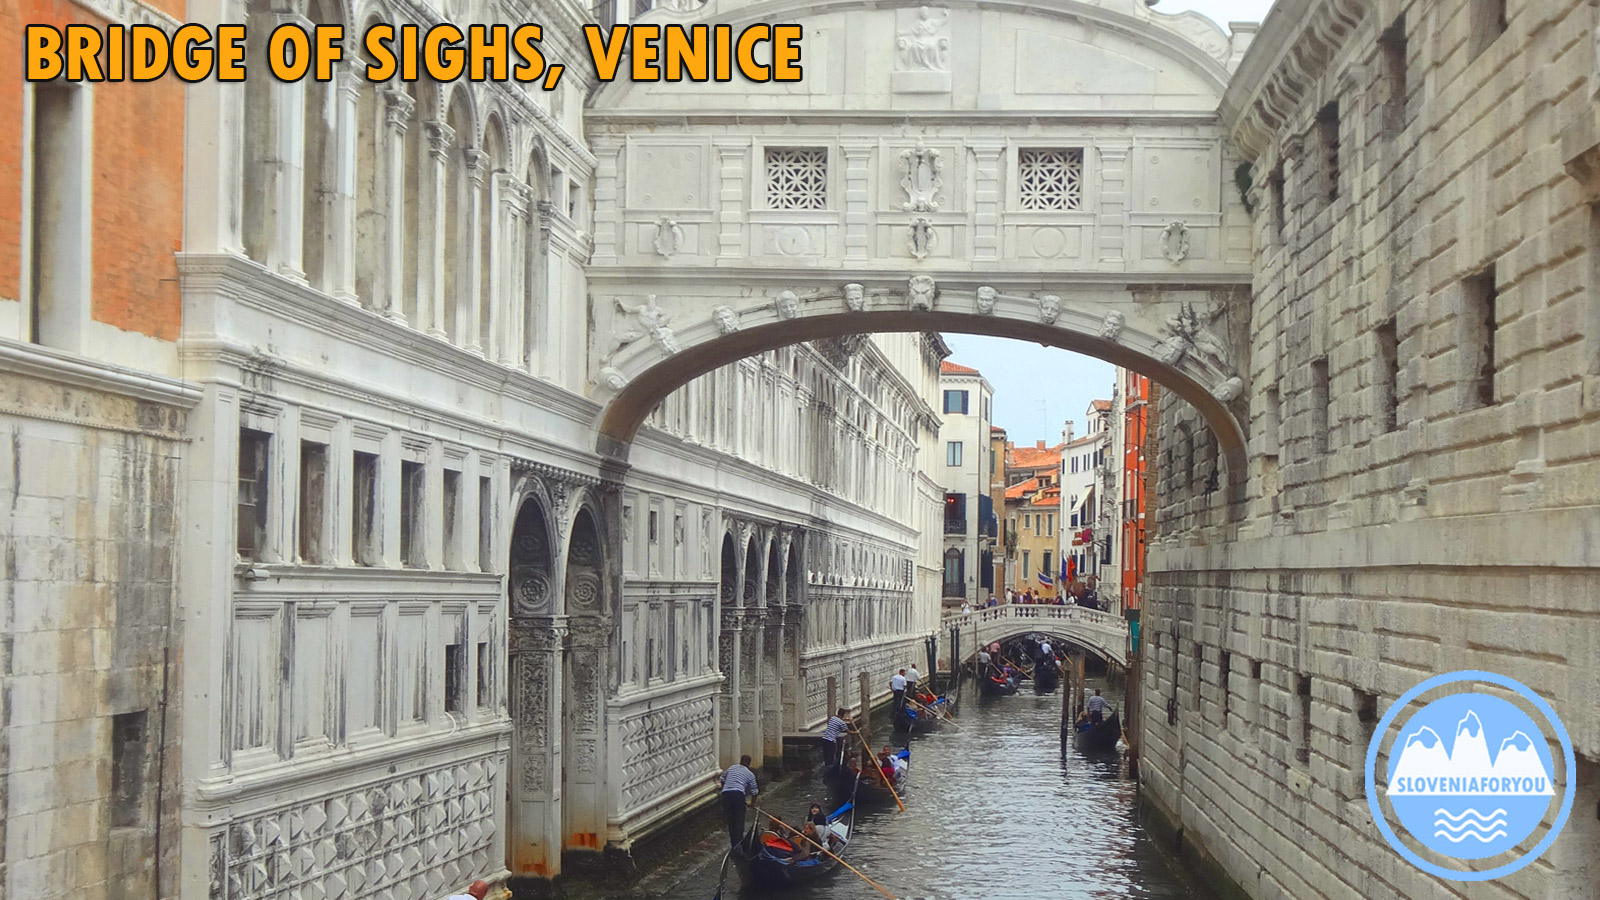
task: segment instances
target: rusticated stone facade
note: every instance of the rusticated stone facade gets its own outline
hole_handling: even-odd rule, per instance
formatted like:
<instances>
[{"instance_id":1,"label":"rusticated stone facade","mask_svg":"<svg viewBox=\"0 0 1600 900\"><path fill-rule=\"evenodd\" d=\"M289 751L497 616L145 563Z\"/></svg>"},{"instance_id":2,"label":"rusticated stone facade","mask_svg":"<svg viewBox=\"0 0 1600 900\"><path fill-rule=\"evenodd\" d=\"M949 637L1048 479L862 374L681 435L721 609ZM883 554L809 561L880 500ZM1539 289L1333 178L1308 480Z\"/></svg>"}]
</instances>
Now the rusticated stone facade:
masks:
<instances>
[{"instance_id":1,"label":"rusticated stone facade","mask_svg":"<svg viewBox=\"0 0 1600 900\"><path fill-rule=\"evenodd\" d=\"M1600 184L1597 179L1600 7L1576 0L1504 5L1503 28L1491 3L1283 0L1268 18L1223 99L1224 123L1247 160L1257 260L1251 301L1229 311L1250 336L1239 414L1249 422L1249 474L1241 492L1229 493L1212 438L1176 397L1163 395L1160 506L1145 619L1143 776L1149 798L1192 850L1256 899L1522 897L1550 900L1600 896L1600 707L1600 627L1594 619L1600 584ZM1416 870L1383 844L1366 804L1363 767L1377 715L1428 674L1463 669L1492 670L1520 680L1551 701L1577 746L1576 810L1545 860L1490 885L1441 882Z\"/></svg>"}]
</instances>

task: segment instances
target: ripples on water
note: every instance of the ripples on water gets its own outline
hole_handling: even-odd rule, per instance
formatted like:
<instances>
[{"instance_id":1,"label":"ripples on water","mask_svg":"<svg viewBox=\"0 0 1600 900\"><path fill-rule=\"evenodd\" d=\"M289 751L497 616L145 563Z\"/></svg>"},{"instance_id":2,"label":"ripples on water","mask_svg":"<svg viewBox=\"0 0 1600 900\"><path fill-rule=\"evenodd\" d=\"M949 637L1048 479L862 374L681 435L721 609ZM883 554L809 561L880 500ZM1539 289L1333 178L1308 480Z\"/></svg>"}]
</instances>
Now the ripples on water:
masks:
<instances>
[{"instance_id":1,"label":"ripples on water","mask_svg":"<svg viewBox=\"0 0 1600 900\"><path fill-rule=\"evenodd\" d=\"M943 900L1076 900L1122 898L1209 900L1215 895L1193 884L1153 844L1136 820L1136 784L1125 777L1121 754L1087 755L1071 747L1063 757L1059 744L1061 694L1036 696L1027 687L1012 698L966 698L957 720L962 730L951 728L912 740L912 768L903 797L908 811L900 814L892 804L863 808L846 860L898 897ZM604 894L617 900L712 900L727 840L718 815L715 829L705 819L683 827L698 832L689 847L624 892ZM841 867L820 882L784 891L781 896L795 900L883 900L883 894ZM825 797L819 773L811 778L800 777L761 795L761 806L796 824L810 799ZM759 896L755 889L741 892L730 863L723 898ZM874 750L888 741L880 728Z\"/></svg>"}]
</instances>

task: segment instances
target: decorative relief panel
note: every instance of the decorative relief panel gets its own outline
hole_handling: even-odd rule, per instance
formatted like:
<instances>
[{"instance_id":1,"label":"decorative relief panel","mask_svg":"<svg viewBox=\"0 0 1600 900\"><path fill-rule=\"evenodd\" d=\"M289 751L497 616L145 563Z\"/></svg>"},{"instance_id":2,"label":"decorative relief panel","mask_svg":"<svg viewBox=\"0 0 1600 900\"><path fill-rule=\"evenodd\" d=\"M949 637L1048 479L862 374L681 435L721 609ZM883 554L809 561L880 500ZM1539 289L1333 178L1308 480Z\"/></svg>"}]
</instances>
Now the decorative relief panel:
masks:
<instances>
[{"instance_id":1,"label":"decorative relief panel","mask_svg":"<svg viewBox=\"0 0 1600 900\"><path fill-rule=\"evenodd\" d=\"M1069 211L1083 209L1083 150L1076 148L1023 148L1019 151L1018 176L1019 204L1021 209L1032 211Z\"/></svg>"},{"instance_id":2,"label":"decorative relief panel","mask_svg":"<svg viewBox=\"0 0 1600 900\"><path fill-rule=\"evenodd\" d=\"M490 857L495 830L494 812L500 761L496 756L486 756L242 818L228 828L226 840L212 844L210 897L214 900L251 900L280 897L307 900L340 900L371 897L380 900L423 900L444 895L457 884L493 873L502 863Z\"/></svg>"},{"instance_id":3,"label":"decorative relief panel","mask_svg":"<svg viewBox=\"0 0 1600 900\"><path fill-rule=\"evenodd\" d=\"M1163 216L1165 220L1155 224L1164 229L1175 217L1184 216L1192 227L1195 223L1194 214L1220 214L1220 158L1214 145L1193 144L1148 146L1135 149L1136 200L1130 213Z\"/></svg>"},{"instance_id":4,"label":"decorative relief panel","mask_svg":"<svg viewBox=\"0 0 1600 900\"><path fill-rule=\"evenodd\" d=\"M708 726L713 714L713 699L705 697L624 719L620 725L625 758L622 769L622 806L625 811L644 806L672 791L697 780L716 767L715 732Z\"/></svg>"},{"instance_id":5,"label":"decorative relief panel","mask_svg":"<svg viewBox=\"0 0 1600 900\"><path fill-rule=\"evenodd\" d=\"M812 147L768 147L765 153L766 208L777 210L819 210L827 208L827 149Z\"/></svg>"},{"instance_id":6,"label":"decorative relief panel","mask_svg":"<svg viewBox=\"0 0 1600 900\"><path fill-rule=\"evenodd\" d=\"M949 9L919 8L896 9L895 68L891 76L891 89L897 93L948 93L951 89L950 57L952 42Z\"/></svg>"},{"instance_id":7,"label":"decorative relief panel","mask_svg":"<svg viewBox=\"0 0 1600 900\"><path fill-rule=\"evenodd\" d=\"M821 254L826 248L826 230L823 226L788 224L763 226L761 232L760 254L772 256L799 256Z\"/></svg>"},{"instance_id":8,"label":"decorative relief panel","mask_svg":"<svg viewBox=\"0 0 1600 900\"><path fill-rule=\"evenodd\" d=\"M629 145L627 180L627 206L632 209L649 210L703 210L709 208L709 195L706 184L710 169L707 162L708 149L698 144L688 143L663 144L634 142Z\"/></svg>"}]
</instances>

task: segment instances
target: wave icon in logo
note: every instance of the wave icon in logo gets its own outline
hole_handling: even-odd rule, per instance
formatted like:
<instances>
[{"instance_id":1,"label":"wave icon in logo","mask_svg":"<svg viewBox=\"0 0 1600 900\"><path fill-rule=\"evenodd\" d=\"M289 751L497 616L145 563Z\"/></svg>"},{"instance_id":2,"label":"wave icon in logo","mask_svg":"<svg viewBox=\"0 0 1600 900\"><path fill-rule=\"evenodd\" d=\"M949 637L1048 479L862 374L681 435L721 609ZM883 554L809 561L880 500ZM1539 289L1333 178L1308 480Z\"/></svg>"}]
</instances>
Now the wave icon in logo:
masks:
<instances>
[{"instance_id":1,"label":"wave icon in logo","mask_svg":"<svg viewBox=\"0 0 1600 900\"><path fill-rule=\"evenodd\" d=\"M1564 773L1572 771L1571 741L1546 703L1516 682L1488 673L1467 673L1436 677L1405 694L1385 716L1368 752L1368 798L1379 826L1396 850L1426 871L1461 880L1477 880L1511 872L1538 856L1560 830L1572 803L1573 786L1559 784L1550 739L1523 708L1496 695L1465 693L1442 697L1423 706L1401 725L1390 750L1386 782L1381 791L1402 827L1420 844L1441 857L1463 860L1484 859L1514 852L1540 827L1560 792L1566 799L1554 825L1537 847L1495 870L1464 871L1429 862L1398 841L1383 814L1373 780L1379 747L1396 715L1431 686L1465 680L1489 682L1512 688L1527 698L1552 726L1567 763Z\"/></svg>"}]
</instances>

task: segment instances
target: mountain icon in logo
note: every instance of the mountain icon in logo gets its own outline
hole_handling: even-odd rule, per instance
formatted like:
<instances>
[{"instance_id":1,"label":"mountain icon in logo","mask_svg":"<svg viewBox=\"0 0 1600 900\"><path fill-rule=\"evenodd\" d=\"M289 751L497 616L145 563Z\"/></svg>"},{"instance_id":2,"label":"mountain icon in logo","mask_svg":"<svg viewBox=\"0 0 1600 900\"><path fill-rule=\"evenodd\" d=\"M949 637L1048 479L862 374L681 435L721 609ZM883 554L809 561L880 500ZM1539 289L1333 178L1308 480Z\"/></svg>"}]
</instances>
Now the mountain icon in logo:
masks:
<instances>
[{"instance_id":1,"label":"mountain icon in logo","mask_svg":"<svg viewBox=\"0 0 1600 900\"><path fill-rule=\"evenodd\" d=\"M1425 725L1406 735L1388 787L1388 796L1450 796L1473 795L1517 796L1553 796L1554 792L1550 775L1533 740L1519 729L1501 742L1492 760L1483 726L1475 710L1470 710L1457 722L1451 747L1447 750L1443 740L1434 729Z\"/></svg>"}]
</instances>

